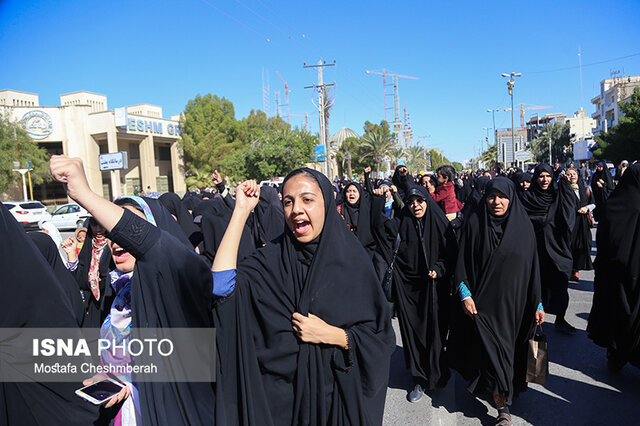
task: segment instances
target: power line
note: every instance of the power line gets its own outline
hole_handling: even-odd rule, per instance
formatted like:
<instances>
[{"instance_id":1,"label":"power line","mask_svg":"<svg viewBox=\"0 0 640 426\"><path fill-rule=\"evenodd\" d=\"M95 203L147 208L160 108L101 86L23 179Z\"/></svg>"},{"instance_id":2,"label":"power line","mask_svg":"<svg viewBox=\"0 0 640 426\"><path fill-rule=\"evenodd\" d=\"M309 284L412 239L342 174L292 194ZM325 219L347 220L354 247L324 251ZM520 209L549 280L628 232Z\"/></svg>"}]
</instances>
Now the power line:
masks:
<instances>
[{"instance_id":1,"label":"power line","mask_svg":"<svg viewBox=\"0 0 640 426\"><path fill-rule=\"evenodd\" d=\"M582 64L582 68L601 64L605 63L612 62L637 56L640 56L640 52L632 54L607 60L595 62L588 64ZM536 71L532 71L524 72L524 74L536 74L556 72L562 71L573 70L580 68L580 65L574 66L554 69L548 70Z\"/></svg>"}]
</instances>

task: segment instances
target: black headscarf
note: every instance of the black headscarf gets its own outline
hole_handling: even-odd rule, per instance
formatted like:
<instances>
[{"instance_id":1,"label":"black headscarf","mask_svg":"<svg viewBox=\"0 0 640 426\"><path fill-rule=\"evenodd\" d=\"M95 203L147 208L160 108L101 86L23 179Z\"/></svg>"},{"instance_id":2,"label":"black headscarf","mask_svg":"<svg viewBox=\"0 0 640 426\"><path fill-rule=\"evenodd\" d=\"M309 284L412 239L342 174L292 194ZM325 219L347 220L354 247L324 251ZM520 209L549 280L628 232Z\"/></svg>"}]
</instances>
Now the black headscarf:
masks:
<instances>
[{"instance_id":1,"label":"black headscarf","mask_svg":"<svg viewBox=\"0 0 640 426\"><path fill-rule=\"evenodd\" d=\"M465 201L463 211L463 216L465 217L469 214L476 208L483 196L486 187L488 183L492 180L488 177L484 176L480 176L474 180L473 189Z\"/></svg>"},{"instance_id":2,"label":"black headscarf","mask_svg":"<svg viewBox=\"0 0 640 426\"><path fill-rule=\"evenodd\" d=\"M259 234L258 237L261 246L281 236L284 231L284 215L283 208L276 189L268 185L263 185L260 190L260 199L258 204L254 210L255 216L254 222Z\"/></svg>"},{"instance_id":3,"label":"black headscarf","mask_svg":"<svg viewBox=\"0 0 640 426\"><path fill-rule=\"evenodd\" d=\"M366 252L338 215L329 179L318 172L304 168L303 173L312 175L322 191L325 213L324 227L316 243L299 244L288 228L281 240L259 249L239 264L234 292L220 303L216 310L220 373L217 385L218 407L217 421L238 424L288 425L297 424L381 424L388 377L388 366L395 341L390 319L390 309ZM345 329L348 335L349 349L345 351L332 346L311 344L300 341L292 331L291 318L294 311L306 315L313 313L329 324ZM299 170L288 175L285 182Z\"/></svg>"},{"instance_id":4,"label":"black headscarf","mask_svg":"<svg viewBox=\"0 0 640 426\"><path fill-rule=\"evenodd\" d=\"M44 257L47 262L52 268L58 280L63 287L70 302L77 321L78 325L82 324L84 313L84 308L81 293L77 283L72 275L62 262L58 249L50 236L41 232L33 232L28 235Z\"/></svg>"},{"instance_id":5,"label":"black headscarf","mask_svg":"<svg viewBox=\"0 0 640 426\"><path fill-rule=\"evenodd\" d=\"M201 230L203 238L203 250L201 253L212 263L232 215L232 211L221 197L214 197L213 199L207 200L200 203L193 212L194 218L200 216ZM245 225L242 235L238 255L239 260L251 254L256 248L254 237L249 226Z\"/></svg>"},{"instance_id":6,"label":"black headscarf","mask_svg":"<svg viewBox=\"0 0 640 426\"><path fill-rule=\"evenodd\" d=\"M202 202L202 199L197 193L193 192L187 192L182 199L182 203L188 211L189 211L193 212L198 204Z\"/></svg>"},{"instance_id":7,"label":"black headscarf","mask_svg":"<svg viewBox=\"0 0 640 426\"><path fill-rule=\"evenodd\" d=\"M582 214L576 213L576 217L574 227L572 231L571 242L573 261L573 268L575 271L586 270L593 270L593 265L591 259L592 239L591 229L589 225L588 214ZM573 198L576 203L575 209L577 210L590 204L591 202L587 189L581 177L578 175L578 197Z\"/></svg>"},{"instance_id":8,"label":"black headscarf","mask_svg":"<svg viewBox=\"0 0 640 426\"><path fill-rule=\"evenodd\" d=\"M623 366L627 361L640 368L640 243L640 167L640 162L630 166L621 177L620 182L606 202L596 234L598 251L595 263L594 298L587 329L589 336L596 344L615 350L616 360Z\"/></svg>"},{"instance_id":9,"label":"black headscarf","mask_svg":"<svg viewBox=\"0 0 640 426\"><path fill-rule=\"evenodd\" d=\"M557 183L552 180L547 190L543 190L538 183L538 178L543 171L547 172L553 176L553 169L548 164L540 164L536 168L528 191L519 191L520 199L532 222L537 235L539 254L542 267L546 267L547 263L542 253L546 253L549 257L558 271L567 277L571 274L573 265L570 245L571 235L575 222L576 209L575 196L568 181L564 177L559 179Z\"/></svg>"},{"instance_id":10,"label":"black headscarf","mask_svg":"<svg viewBox=\"0 0 640 426\"><path fill-rule=\"evenodd\" d=\"M612 176L608 169L607 165L603 162L599 162L598 165L602 167L602 172L596 169L591 179L591 187L596 207L593 212L594 220L600 222L600 213L604 208L607 199L608 199L615 187ZM602 179L604 183L601 189L597 184L598 180Z\"/></svg>"},{"instance_id":11,"label":"black headscarf","mask_svg":"<svg viewBox=\"0 0 640 426\"><path fill-rule=\"evenodd\" d=\"M465 378L472 381L473 391L491 395L504 392L509 403L514 394L526 389L526 366L527 340L531 336L535 324L534 315L541 296L536 239L532 224L518 197L515 185L506 177L497 177L487 184L485 195L477 208L467 219L462 231L454 283L464 282L469 289L478 311L474 321L468 318L459 307L455 311L455 321L451 338L451 352L455 368L461 372ZM493 216L488 210L486 200L491 191L497 191L509 199L508 211L501 217Z\"/></svg>"},{"instance_id":12,"label":"black headscarf","mask_svg":"<svg viewBox=\"0 0 640 426\"><path fill-rule=\"evenodd\" d=\"M158 198L159 201L176 219L181 228L191 243L194 247L199 243L202 238L199 227L193 223L193 217L185 206L181 201L178 195L171 192L169 192L162 195Z\"/></svg>"},{"instance_id":13,"label":"black headscarf","mask_svg":"<svg viewBox=\"0 0 640 426\"><path fill-rule=\"evenodd\" d=\"M77 322L68 295L50 266L7 209L0 202L0 231L4 244L0 244L0 265L2 272L0 283L0 301L1 305L0 328L78 328ZM7 425L83 425L92 424L97 417L97 409L76 396L74 392L80 385L76 383L13 383L5 382L0 384L0 424ZM0 346L11 345L12 341L1 341Z\"/></svg>"},{"instance_id":14,"label":"black headscarf","mask_svg":"<svg viewBox=\"0 0 640 426\"><path fill-rule=\"evenodd\" d=\"M399 170L407 167L403 165L398 165L395 170L392 179L393 184L397 187L400 198L403 199L406 197L406 193L411 185L413 185L413 178L408 172L406 176L400 176Z\"/></svg>"},{"instance_id":15,"label":"black headscarf","mask_svg":"<svg viewBox=\"0 0 640 426\"><path fill-rule=\"evenodd\" d=\"M121 219L107 236L134 256L136 261L131 281L131 324L134 329L141 328L211 328L212 280L210 268L195 252L178 224L169 213L157 200L143 198L155 220L157 227L126 209ZM137 382L143 424L213 424L213 409L214 393L210 383L173 383ZM175 365L166 365L159 368L181 368ZM139 203L139 198L127 197Z\"/></svg>"}]
</instances>

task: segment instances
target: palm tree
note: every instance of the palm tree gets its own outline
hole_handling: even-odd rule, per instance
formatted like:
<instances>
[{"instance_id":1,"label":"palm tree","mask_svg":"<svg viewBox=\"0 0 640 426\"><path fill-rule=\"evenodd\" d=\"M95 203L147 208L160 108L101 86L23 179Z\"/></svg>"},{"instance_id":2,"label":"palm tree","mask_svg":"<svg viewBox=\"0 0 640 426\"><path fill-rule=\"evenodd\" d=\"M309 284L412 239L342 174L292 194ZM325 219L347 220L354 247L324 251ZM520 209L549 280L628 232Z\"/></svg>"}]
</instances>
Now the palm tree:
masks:
<instances>
[{"instance_id":1,"label":"palm tree","mask_svg":"<svg viewBox=\"0 0 640 426\"><path fill-rule=\"evenodd\" d=\"M363 146L363 153L362 158L371 158L376 163L377 173L379 174L380 170L380 166L385 157L391 154L394 144L393 140L389 137L385 137L380 130L373 130L372 132L368 133L362 138Z\"/></svg>"},{"instance_id":2,"label":"palm tree","mask_svg":"<svg viewBox=\"0 0 640 426\"><path fill-rule=\"evenodd\" d=\"M480 155L479 160L484 163L486 167L493 169L498 165L497 156L497 144L489 146L489 148Z\"/></svg>"},{"instance_id":3,"label":"palm tree","mask_svg":"<svg viewBox=\"0 0 640 426\"><path fill-rule=\"evenodd\" d=\"M416 145L417 146L412 146L406 149L407 161L407 166L410 172L417 172L425 166L426 162L426 153L424 148Z\"/></svg>"},{"instance_id":4,"label":"palm tree","mask_svg":"<svg viewBox=\"0 0 640 426\"><path fill-rule=\"evenodd\" d=\"M404 149L403 148L398 146L394 146L390 153L391 159L391 166L394 170L397 165L398 159L404 158L406 153Z\"/></svg>"}]
</instances>

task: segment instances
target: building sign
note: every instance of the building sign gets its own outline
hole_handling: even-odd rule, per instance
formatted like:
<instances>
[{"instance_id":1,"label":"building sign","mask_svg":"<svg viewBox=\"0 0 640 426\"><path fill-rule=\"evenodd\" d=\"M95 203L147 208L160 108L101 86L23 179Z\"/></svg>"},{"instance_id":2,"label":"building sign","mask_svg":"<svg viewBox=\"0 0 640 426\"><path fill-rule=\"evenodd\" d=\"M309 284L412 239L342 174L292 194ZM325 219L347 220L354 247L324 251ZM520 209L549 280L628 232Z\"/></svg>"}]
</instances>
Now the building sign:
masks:
<instances>
[{"instance_id":1,"label":"building sign","mask_svg":"<svg viewBox=\"0 0 640 426\"><path fill-rule=\"evenodd\" d=\"M526 161L532 158L532 153L529 151L517 151L515 155L515 159L518 161Z\"/></svg>"},{"instance_id":2,"label":"building sign","mask_svg":"<svg viewBox=\"0 0 640 426\"><path fill-rule=\"evenodd\" d=\"M139 119L127 117L127 125L126 127L128 131L134 131L153 134L163 135L163 122L159 121L152 120L146 119ZM181 130L179 125L169 122L166 127L168 134L172 136L181 136Z\"/></svg>"},{"instance_id":3,"label":"building sign","mask_svg":"<svg viewBox=\"0 0 640 426\"><path fill-rule=\"evenodd\" d=\"M99 167L101 171L124 169L128 168L127 153L125 152L118 152L114 153L110 153L104 154L99 155Z\"/></svg>"},{"instance_id":4,"label":"building sign","mask_svg":"<svg viewBox=\"0 0 640 426\"><path fill-rule=\"evenodd\" d=\"M51 117L43 111L39 110L32 110L25 114L20 121L23 127L32 139L37 140L41 140L47 138L52 133L53 129Z\"/></svg>"}]
</instances>

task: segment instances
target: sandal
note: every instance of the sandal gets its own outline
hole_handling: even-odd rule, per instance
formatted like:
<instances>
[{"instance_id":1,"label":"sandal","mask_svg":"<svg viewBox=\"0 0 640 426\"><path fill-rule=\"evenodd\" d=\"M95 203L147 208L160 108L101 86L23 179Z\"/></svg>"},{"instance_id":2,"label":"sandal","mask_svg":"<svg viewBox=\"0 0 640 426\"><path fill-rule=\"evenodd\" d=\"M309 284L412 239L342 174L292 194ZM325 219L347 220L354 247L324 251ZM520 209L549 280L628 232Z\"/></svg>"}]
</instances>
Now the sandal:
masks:
<instances>
[{"instance_id":1,"label":"sandal","mask_svg":"<svg viewBox=\"0 0 640 426\"><path fill-rule=\"evenodd\" d=\"M512 421L511 417L509 413L501 413L497 418L496 426L510 426L512 425Z\"/></svg>"}]
</instances>

